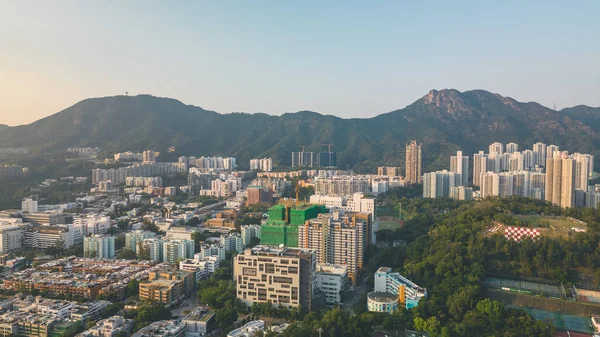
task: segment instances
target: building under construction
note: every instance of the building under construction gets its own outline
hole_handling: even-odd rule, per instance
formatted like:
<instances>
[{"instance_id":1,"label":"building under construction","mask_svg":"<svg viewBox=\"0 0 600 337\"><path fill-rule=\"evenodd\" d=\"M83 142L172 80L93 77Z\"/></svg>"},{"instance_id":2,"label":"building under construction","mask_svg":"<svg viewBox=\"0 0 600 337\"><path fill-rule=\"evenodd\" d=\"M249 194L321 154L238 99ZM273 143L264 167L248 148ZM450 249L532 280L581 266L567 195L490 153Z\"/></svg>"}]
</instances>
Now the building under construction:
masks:
<instances>
[{"instance_id":1,"label":"building under construction","mask_svg":"<svg viewBox=\"0 0 600 337\"><path fill-rule=\"evenodd\" d=\"M269 209L268 214L268 220L261 227L261 244L266 245L284 245L290 247L298 247L298 226L303 225L308 220L317 218L318 214L328 213L328 209L324 206L320 205L304 205L295 206L276 205Z\"/></svg>"}]
</instances>

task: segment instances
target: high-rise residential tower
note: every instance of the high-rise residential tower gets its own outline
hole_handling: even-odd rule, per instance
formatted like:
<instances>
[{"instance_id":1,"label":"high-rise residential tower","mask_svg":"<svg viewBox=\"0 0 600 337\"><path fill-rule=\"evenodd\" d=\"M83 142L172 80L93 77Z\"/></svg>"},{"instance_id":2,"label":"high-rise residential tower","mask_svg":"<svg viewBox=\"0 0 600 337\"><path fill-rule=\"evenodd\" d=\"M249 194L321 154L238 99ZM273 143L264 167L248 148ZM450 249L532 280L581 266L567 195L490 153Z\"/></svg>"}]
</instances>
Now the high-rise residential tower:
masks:
<instances>
[{"instance_id":1,"label":"high-rise residential tower","mask_svg":"<svg viewBox=\"0 0 600 337\"><path fill-rule=\"evenodd\" d=\"M457 151L456 156L450 156L450 172L459 173L461 176L460 186L468 186L469 178L469 156L462 156L462 151Z\"/></svg>"},{"instance_id":2,"label":"high-rise residential tower","mask_svg":"<svg viewBox=\"0 0 600 337\"><path fill-rule=\"evenodd\" d=\"M421 148L421 144L418 144L416 140L412 140L411 143L406 145L406 176L405 178L407 183L412 184L421 183L421 166L422 168L421 159L422 155Z\"/></svg>"}]
</instances>

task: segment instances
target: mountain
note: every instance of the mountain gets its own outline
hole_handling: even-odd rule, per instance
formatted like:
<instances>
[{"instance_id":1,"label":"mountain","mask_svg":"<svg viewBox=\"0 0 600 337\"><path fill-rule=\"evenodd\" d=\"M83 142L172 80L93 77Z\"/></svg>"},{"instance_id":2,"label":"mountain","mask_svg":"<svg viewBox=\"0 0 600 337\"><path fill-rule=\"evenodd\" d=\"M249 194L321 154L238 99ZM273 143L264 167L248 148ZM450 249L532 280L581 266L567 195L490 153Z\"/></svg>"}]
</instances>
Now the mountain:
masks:
<instances>
[{"instance_id":1,"label":"mountain","mask_svg":"<svg viewBox=\"0 0 600 337\"><path fill-rule=\"evenodd\" d=\"M9 126L4 124L0 124L0 130L4 130L8 128L9 128Z\"/></svg>"},{"instance_id":2,"label":"mountain","mask_svg":"<svg viewBox=\"0 0 600 337\"><path fill-rule=\"evenodd\" d=\"M346 119L304 111L277 116L241 113L221 114L184 104L177 100L146 95L93 98L82 101L58 113L28 125L6 128L0 135L0 147L29 147L35 152L63 151L69 147L99 147L107 154L119 151L153 149L164 153L169 146L176 146L176 155L228 155L236 157L241 164L254 157L271 156L278 165L290 165L292 151L297 151L299 145L305 145L307 151L321 151L325 144L333 144L341 168L354 168L361 171L372 170L377 164L402 165L405 153L405 143L413 139L423 143L424 171L448 167L450 153L462 149L468 156L495 141L514 142L528 148L537 141L556 144L567 150L594 153L600 142L598 108L578 107L558 112L533 102L524 103L482 90L461 92L451 89L431 91L423 97L407 107L366 119Z\"/></svg>"},{"instance_id":3,"label":"mountain","mask_svg":"<svg viewBox=\"0 0 600 337\"><path fill-rule=\"evenodd\" d=\"M573 119L577 120L591 127L594 131L600 132L600 107L591 107L583 105L579 105L571 108L566 108L560 111L561 114L568 116Z\"/></svg>"}]
</instances>

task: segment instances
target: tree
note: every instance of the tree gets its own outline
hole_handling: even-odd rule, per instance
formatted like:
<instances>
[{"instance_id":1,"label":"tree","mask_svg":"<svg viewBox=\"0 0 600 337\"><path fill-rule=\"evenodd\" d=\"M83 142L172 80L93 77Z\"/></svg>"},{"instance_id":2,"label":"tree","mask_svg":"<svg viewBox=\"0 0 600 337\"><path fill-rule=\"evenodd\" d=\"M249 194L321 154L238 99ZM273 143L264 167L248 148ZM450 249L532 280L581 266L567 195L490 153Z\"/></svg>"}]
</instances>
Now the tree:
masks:
<instances>
[{"instance_id":1,"label":"tree","mask_svg":"<svg viewBox=\"0 0 600 337\"><path fill-rule=\"evenodd\" d=\"M127 248L123 248L119 253L117 256L117 259L125 259L132 260L137 258L135 251L132 250Z\"/></svg>"},{"instance_id":2,"label":"tree","mask_svg":"<svg viewBox=\"0 0 600 337\"><path fill-rule=\"evenodd\" d=\"M223 329L228 327L232 325L237 321L238 317L237 313L235 309L230 302L221 308L217 310L215 314L216 316L216 321L218 326Z\"/></svg>"}]
</instances>

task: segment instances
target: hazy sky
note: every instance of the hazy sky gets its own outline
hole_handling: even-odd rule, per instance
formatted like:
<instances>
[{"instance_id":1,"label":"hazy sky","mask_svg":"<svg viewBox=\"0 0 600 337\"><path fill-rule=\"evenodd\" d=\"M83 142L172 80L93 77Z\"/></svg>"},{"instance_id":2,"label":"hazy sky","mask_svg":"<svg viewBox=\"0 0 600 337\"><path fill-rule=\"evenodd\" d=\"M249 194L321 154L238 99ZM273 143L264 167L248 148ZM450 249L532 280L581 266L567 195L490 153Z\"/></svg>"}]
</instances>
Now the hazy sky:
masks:
<instances>
[{"instance_id":1,"label":"hazy sky","mask_svg":"<svg viewBox=\"0 0 600 337\"><path fill-rule=\"evenodd\" d=\"M176 98L183 102L224 113L238 111L278 114L291 111L309 110L346 117L367 117L404 107L427 93L430 89L455 88L461 90L481 88L524 101L536 101L551 107L554 101L559 108L580 104L600 106L600 1L549 0L487 1L410 0L353 2L347 1L54 1L0 0L0 122L12 125L27 123L59 111L85 98L114 95L128 91L130 95L143 93Z\"/></svg>"}]
</instances>

